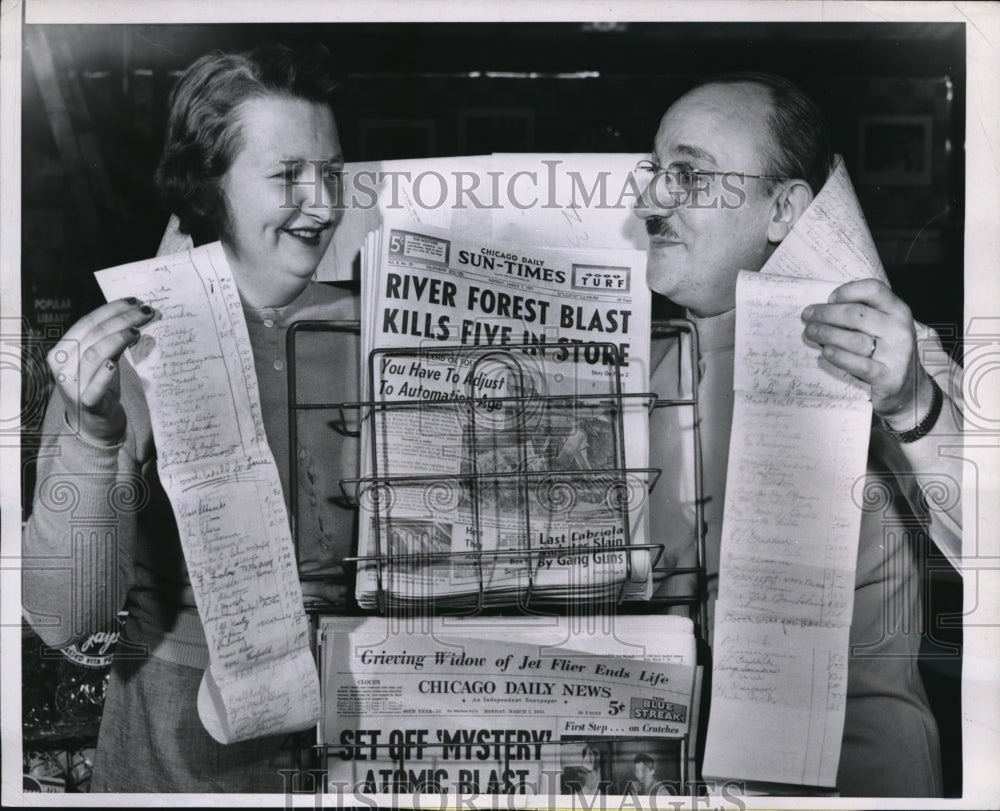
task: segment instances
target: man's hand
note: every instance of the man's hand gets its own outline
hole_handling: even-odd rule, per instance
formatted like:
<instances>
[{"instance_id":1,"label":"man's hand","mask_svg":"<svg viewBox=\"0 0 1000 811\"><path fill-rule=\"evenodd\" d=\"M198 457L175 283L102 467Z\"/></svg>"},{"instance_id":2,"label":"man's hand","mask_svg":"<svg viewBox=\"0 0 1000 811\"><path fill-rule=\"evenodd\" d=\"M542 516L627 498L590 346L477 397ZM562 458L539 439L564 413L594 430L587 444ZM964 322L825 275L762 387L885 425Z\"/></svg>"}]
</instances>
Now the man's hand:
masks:
<instances>
[{"instance_id":1,"label":"man's hand","mask_svg":"<svg viewBox=\"0 0 1000 811\"><path fill-rule=\"evenodd\" d=\"M815 304L803 309L804 337L820 346L825 359L870 385L874 412L895 430L904 431L914 427L929 410L933 396L933 386L917 357L915 327L909 307L882 282L872 279L847 282L834 290L826 304Z\"/></svg>"}]
</instances>

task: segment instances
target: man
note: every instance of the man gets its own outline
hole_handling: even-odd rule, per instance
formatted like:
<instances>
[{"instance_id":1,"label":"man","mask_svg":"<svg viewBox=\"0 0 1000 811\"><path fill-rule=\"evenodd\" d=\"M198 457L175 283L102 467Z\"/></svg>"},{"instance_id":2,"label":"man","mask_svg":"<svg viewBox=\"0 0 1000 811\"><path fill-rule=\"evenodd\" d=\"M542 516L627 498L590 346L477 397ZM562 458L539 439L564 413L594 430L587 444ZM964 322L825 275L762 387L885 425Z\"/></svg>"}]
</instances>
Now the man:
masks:
<instances>
[{"instance_id":1,"label":"man","mask_svg":"<svg viewBox=\"0 0 1000 811\"><path fill-rule=\"evenodd\" d=\"M911 532L893 530L916 526L953 557L960 548L960 462L937 453L960 433L953 401L958 392L945 369L929 375L918 354L918 330L906 305L881 282L863 279L839 286L829 300L803 310L805 339L821 347L823 358L869 385L874 413L864 498L884 494L876 508L863 509L855 587L845 726L838 778L841 794L857 796L935 796L942 790L937 729L917 669L920 606L918 560ZM712 604L717 594L720 544L733 399L733 355L736 281L739 270L759 271L821 189L833 165L830 138L821 113L797 88L779 77L740 73L698 86L668 108L655 138L650 179L635 207L649 234L647 277L650 288L686 308L698 329L700 380L698 392L709 598ZM672 409L659 409L651 422L651 463L668 473L652 495L652 537L666 543L669 564L694 565L689 534L677 540L680 523L692 524L691 494L670 491L679 441L686 435ZM654 347L651 389L663 397L671 396L684 365L676 346ZM934 480L956 482L945 500L931 492ZM663 593L677 589L668 580Z\"/></svg>"}]
</instances>

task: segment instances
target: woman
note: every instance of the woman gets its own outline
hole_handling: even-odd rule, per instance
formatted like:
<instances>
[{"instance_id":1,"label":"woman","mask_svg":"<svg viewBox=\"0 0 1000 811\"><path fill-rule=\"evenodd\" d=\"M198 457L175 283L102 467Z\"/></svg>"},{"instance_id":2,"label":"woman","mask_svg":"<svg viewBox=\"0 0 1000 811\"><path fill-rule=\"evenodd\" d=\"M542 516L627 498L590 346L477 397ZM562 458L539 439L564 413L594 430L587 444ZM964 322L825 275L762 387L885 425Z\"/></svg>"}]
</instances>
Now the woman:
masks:
<instances>
[{"instance_id":1,"label":"woman","mask_svg":"<svg viewBox=\"0 0 1000 811\"><path fill-rule=\"evenodd\" d=\"M208 736L199 719L194 699L208 656L170 506L159 483L148 408L136 375L122 354L158 314L136 298L108 302L76 323L48 356L58 386L47 412L33 512L25 532L25 555L77 560L72 589L64 569L26 570L24 577L24 611L47 645L63 646L107 624L124 603L129 615L108 688L91 785L94 791L285 791L281 769L291 768L294 754L280 735L222 747ZM285 333L293 320L357 318L351 295L310 281L339 221L343 159L330 101L335 84L325 48L300 55L271 45L245 54L214 54L199 59L183 75L172 94L168 134L156 179L159 192L196 243L220 239L239 289L255 360L265 429L288 496L288 412L286 400ZM355 471L355 449L330 429L328 414L299 422L299 550L300 570L318 574L331 570L350 549L353 516L330 505L337 479ZM311 342L296 353L304 397L339 402L355 399L356 359L345 347ZM304 593L332 595L327 584L304 583Z\"/></svg>"}]
</instances>

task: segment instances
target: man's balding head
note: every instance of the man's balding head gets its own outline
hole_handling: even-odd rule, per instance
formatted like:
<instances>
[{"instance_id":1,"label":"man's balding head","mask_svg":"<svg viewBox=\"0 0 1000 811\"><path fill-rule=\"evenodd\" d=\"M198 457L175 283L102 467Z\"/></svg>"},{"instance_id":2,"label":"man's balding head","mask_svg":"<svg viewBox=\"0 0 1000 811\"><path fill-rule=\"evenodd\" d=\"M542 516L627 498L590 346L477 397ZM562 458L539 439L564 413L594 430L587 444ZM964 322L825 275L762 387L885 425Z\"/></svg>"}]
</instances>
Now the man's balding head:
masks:
<instances>
[{"instance_id":1,"label":"man's balding head","mask_svg":"<svg viewBox=\"0 0 1000 811\"><path fill-rule=\"evenodd\" d=\"M648 286L702 318L731 310L735 305L736 280L740 270L758 271L785 237L826 180L831 160L830 139L824 118L814 103L788 81L763 74L731 74L700 84L676 101L666 112L655 137L648 183L636 205L636 214L644 219L650 237L647 267Z\"/></svg>"},{"instance_id":2,"label":"man's balding head","mask_svg":"<svg viewBox=\"0 0 1000 811\"><path fill-rule=\"evenodd\" d=\"M832 141L828 123L820 108L796 85L784 77L762 72L736 72L720 75L700 83L691 90L710 85L756 85L764 90L769 101L768 121L772 142L766 156L765 173L777 177L804 179L808 183L814 196L818 194L832 169L833 161ZM764 186L765 193L771 193L777 181L768 181Z\"/></svg>"}]
</instances>

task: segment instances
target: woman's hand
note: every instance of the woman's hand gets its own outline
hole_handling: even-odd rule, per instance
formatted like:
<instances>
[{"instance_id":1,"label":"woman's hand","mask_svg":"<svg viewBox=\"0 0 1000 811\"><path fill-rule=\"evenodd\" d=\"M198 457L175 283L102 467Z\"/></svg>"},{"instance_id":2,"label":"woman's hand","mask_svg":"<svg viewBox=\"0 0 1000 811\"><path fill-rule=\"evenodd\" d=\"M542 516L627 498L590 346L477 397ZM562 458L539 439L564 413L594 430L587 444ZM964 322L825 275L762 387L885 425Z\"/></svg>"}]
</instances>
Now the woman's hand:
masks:
<instances>
[{"instance_id":1,"label":"woman's hand","mask_svg":"<svg viewBox=\"0 0 1000 811\"><path fill-rule=\"evenodd\" d=\"M108 303L91 312L73 325L47 355L47 361L66 405L66 417L70 428L92 441L109 444L119 441L124 434L126 423L125 412L119 401L118 362L124 350L140 339L140 328L157 318L156 310L132 297Z\"/></svg>"},{"instance_id":2,"label":"woman's hand","mask_svg":"<svg viewBox=\"0 0 1000 811\"><path fill-rule=\"evenodd\" d=\"M816 304L805 308L801 316L806 325L804 336L822 347L822 356L835 366L870 384L872 405L876 414L896 430L906 430L913 427L929 409L933 398L933 387L917 356L915 327L909 307L882 282L872 279L845 283L834 290L826 304Z\"/></svg>"}]
</instances>

